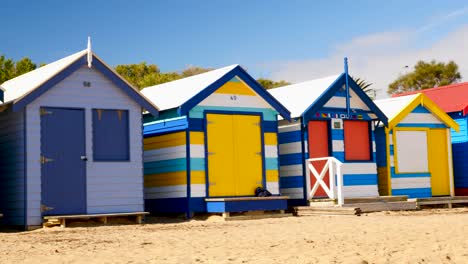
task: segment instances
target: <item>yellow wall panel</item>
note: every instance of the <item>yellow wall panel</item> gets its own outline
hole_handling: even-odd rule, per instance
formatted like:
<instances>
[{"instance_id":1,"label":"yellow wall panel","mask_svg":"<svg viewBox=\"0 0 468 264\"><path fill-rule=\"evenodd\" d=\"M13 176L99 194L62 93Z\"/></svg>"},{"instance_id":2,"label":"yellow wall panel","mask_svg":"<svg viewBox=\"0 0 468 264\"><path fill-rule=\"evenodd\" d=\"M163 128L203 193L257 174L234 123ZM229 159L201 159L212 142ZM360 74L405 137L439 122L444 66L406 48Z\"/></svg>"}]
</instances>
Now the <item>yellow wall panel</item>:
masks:
<instances>
[{"instance_id":1,"label":"yellow wall panel","mask_svg":"<svg viewBox=\"0 0 468 264\"><path fill-rule=\"evenodd\" d=\"M190 144L204 144L204 132L190 132Z\"/></svg>"},{"instance_id":2,"label":"yellow wall panel","mask_svg":"<svg viewBox=\"0 0 468 264\"><path fill-rule=\"evenodd\" d=\"M447 129L430 129L429 136L429 141L430 143L428 147L429 157L429 168L431 175L432 196L450 195L450 185L448 159L447 134Z\"/></svg>"},{"instance_id":3,"label":"yellow wall panel","mask_svg":"<svg viewBox=\"0 0 468 264\"><path fill-rule=\"evenodd\" d=\"M264 144L267 145L277 145L277 135L276 133L266 132L268 133L264 133Z\"/></svg>"}]
</instances>

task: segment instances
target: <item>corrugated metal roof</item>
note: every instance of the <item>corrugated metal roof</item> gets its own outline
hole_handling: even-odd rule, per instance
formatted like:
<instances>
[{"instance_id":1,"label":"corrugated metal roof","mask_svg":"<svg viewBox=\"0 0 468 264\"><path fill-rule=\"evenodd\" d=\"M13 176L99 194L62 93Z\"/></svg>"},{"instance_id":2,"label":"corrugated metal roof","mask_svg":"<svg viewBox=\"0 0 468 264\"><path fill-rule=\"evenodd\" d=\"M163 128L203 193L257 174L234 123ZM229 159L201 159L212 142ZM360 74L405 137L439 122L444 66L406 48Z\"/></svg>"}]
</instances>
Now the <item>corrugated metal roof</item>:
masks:
<instances>
[{"instance_id":1,"label":"corrugated metal roof","mask_svg":"<svg viewBox=\"0 0 468 264\"><path fill-rule=\"evenodd\" d=\"M182 105L229 72L239 65L236 64L204 73L166 83L145 88L141 92L156 105L158 106L161 111L178 107Z\"/></svg>"},{"instance_id":2,"label":"corrugated metal roof","mask_svg":"<svg viewBox=\"0 0 468 264\"><path fill-rule=\"evenodd\" d=\"M47 81L68 66L80 58L87 53L87 49L74 54L41 67L12 79L5 82L1 85L5 90L4 96L4 100L5 104L9 103L23 97Z\"/></svg>"},{"instance_id":3,"label":"corrugated metal roof","mask_svg":"<svg viewBox=\"0 0 468 264\"><path fill-rule=\"evenodd\" d=\"M423 93L427 96L446 112L455 112L464 110L468 104L468 82L463 82L465 83L460 83L444 86L411 92L394 95L394 97L404 96L410 94Z\"/></svg>"},{"instance_id":4,"label":"corrugated metal roof","mask_svg":"<svg viewBox=\"0 0 468 264\"><path fill-rule=\"evenodd\" d=\"M336 75L295 84L285 86L268 90L278 101L291 111L291 117L294 118L299 117L328 89L337 79L341 74Z\"/></svg>"},{"instance_id":5,"label":"corrugated metal roof","mask_svg":"<svg viewBox=\"0 0 468 264\"><path fill-rule=\"evenodd\" d=\"M393 98L384 99L376 100L374 102L379 108L388 118L390 120L397 116L400 112L410 104L418 95L416 93L415 95L411 95Z\"/></svg>"}]
</instances>

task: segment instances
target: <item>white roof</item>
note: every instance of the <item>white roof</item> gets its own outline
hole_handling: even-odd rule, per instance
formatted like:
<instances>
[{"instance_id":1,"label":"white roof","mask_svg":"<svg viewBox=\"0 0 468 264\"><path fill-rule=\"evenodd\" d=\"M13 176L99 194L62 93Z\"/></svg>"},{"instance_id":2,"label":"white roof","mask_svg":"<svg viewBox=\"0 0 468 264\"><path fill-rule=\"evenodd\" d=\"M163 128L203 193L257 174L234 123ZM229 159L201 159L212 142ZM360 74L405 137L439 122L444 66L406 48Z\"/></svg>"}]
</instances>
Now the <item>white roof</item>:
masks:
<instances>
[{"instance_id":1,"label":"white roof","mask_svg":"<svg viewBox=\"0 0 468 264\"><path fill-rule=\"evenodd\" d=\"M411 95L392 98L376 100L374 102L378 107L388 118L390 120L399 114L414 98L418 96L418 94L415 94Z\"/></svg>"},{"instance_id":2,"label":"white roof","mask_svg":"<svg viewBox=\"0 0 468 264\"><path fill-rule=\"evenodd\" d=\"M331 76L290 85L268 90L273 96L291 112L291 117L294 118L301 116L305 111L310 106L315 102L317 98L323 94L326 89L330 87L333 83L341 74Z\"/></svg>"},{"instance_id":3,"label":"white roof","mask_svg":"<svg viewBox=\"0 0 468 264\"><path fill-rule=\"evenodd\" d=\"M156 105L158 106L161 111L178 107L185 103L213 83L238 66L237 64L204 73L166 83L145 88L141 91L143 95Z\"/></svg>"},{"instance_id":4,"label":"white roof","mask_svg":"<svg viewBox=\"0 0 468 264\"><path fill-rule=\"evenodd\" d=\"M13 101L23 97L47 81L68 66L87 53L87 49L74 54L41 67L12 79L5 82L0 85L5 89L4 96L4 103L6 104Z\"/></svg>"}]
</instances>

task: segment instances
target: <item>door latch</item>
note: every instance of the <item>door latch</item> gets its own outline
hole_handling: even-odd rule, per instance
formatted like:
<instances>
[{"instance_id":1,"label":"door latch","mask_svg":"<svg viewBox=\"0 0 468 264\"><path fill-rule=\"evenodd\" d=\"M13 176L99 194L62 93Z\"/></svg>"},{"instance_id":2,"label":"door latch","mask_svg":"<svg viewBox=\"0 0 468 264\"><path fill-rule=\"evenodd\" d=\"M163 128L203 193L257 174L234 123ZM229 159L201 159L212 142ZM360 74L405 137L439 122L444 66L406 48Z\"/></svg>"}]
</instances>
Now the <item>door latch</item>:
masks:
<instances>
[{"instance_id":1,"label":"door latch","mask_svg":"<svg viewBox=\"0 0 468 264\"><path fill-rule=\"evenodd\" d=\"M43 212L49 211L55 209L52 207L47 207L46 205L42 204L41 205L40 209L42 213Z\"/></svg>"},{"instance_id":2,"label":"door latch","mask_svg":"<svg viewBox=\"0 0 468 264\"><path fill-rule=\"evenodd\" d=\"M42 165L43 164L54 161L54 159L48 158L44 157L46 156L41 155L40 161Z\"/></svg>"}]
</instances>

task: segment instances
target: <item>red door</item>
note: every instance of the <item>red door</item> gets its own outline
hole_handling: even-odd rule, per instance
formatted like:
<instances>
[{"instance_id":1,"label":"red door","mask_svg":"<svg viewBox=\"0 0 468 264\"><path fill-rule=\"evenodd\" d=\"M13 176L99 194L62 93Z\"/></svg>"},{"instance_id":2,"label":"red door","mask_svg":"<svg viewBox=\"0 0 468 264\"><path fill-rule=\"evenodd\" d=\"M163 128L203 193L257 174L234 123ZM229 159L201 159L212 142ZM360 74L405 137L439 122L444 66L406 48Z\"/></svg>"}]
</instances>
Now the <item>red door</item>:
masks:
<instances>
[{"instance_id":1,"label":"red door","mask_svg":"<svg viewBox=\"0 0 468 264\"><path fill-rule=\"evenodd\" d=\"M330 153L329 152L329 134L328 121L309 121L308 126L308 144L309 158L315 158L328 157ZM326 160L322 161L316 161L312 163L319 174L323 171L322 170L326 163ZM326 193L320 185L317 191L313 197L327 197ZM316 181L311 171L310 177L311 190ZM327 184L329 188L329 176L328 171L325 175L324 180Z\"/></svg>"}]
</instances>

